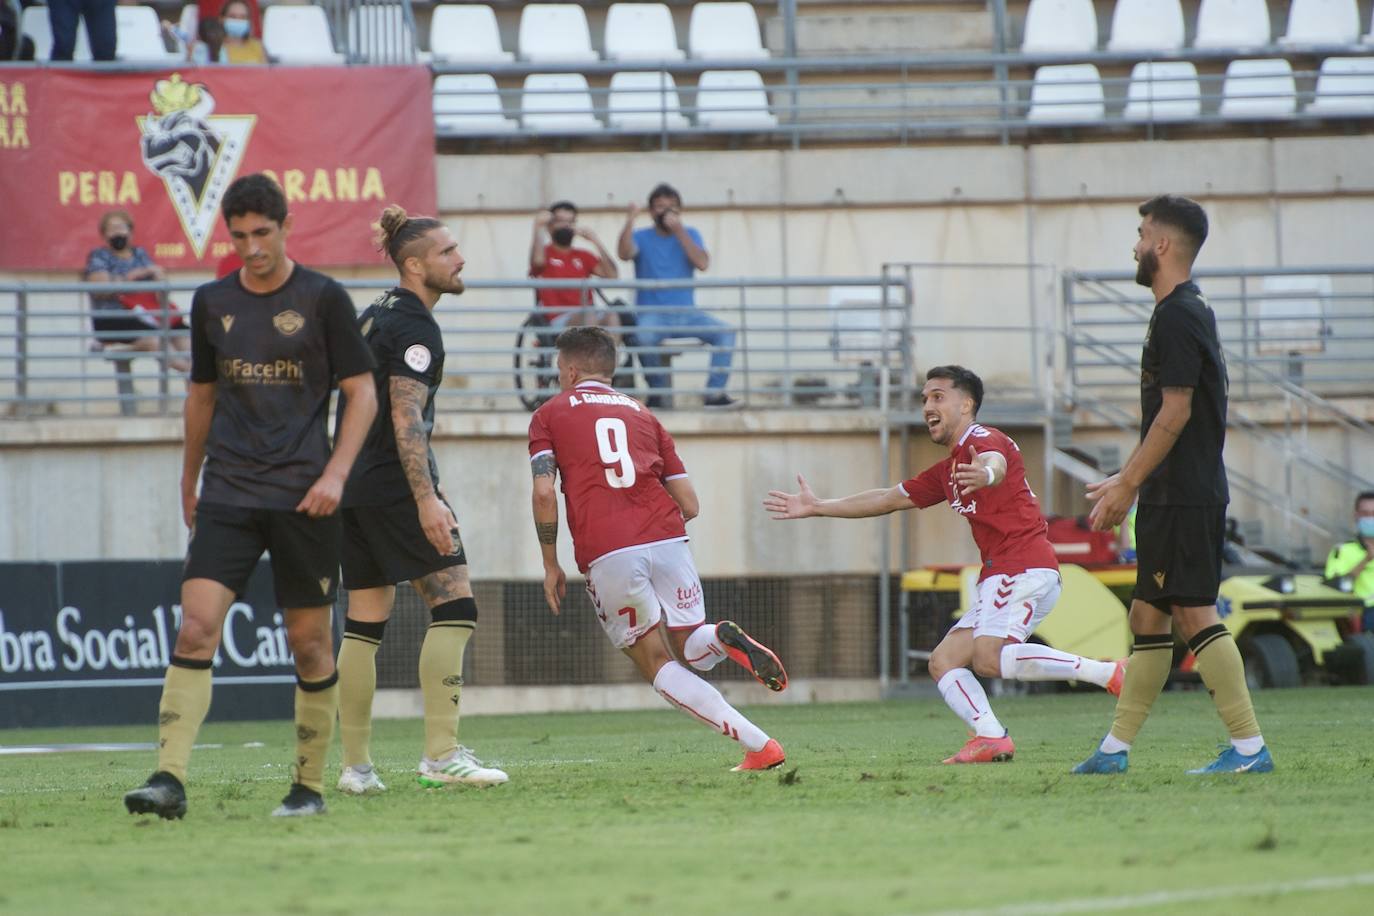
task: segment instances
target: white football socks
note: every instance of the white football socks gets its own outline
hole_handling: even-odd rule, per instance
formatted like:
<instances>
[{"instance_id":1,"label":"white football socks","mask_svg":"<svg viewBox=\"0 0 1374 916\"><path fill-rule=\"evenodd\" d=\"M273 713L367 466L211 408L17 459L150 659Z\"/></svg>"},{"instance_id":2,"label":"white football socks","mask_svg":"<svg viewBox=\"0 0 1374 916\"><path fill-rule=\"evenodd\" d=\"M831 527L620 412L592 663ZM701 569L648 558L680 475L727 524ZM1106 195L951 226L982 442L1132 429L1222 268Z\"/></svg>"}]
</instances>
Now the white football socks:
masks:
<instances>
[{"instance_id":1,"label":"white football socks","mask_svg":"<svg viewBox=\"0 0 1374 916\"><path fill-rule=\"evenodd\" d=\"M675 661L668 661L658 672L653 681L654 688L666 701L714 730L738 741L749 751L761 751L769 740L768 736L729 704L715 688Z\"/></svg>"},{"instance_id":2,"label":"white football socks","mask_svg":"<svg viewBox=\"0 0 1374 916\"><path fill-rule=\"evenodd\" d=\"M980 737L1005 737L1006 731L991 710L984 689L968 668L957 668L948 672L939 680L937 685L947 705Z\"/></svg>"},{"instance_id":3,"label":"white football socks","mask_svg":"<svg viewBox=\"0 0 1374 916\"><path fill-rule=\"evenodd\" d=\"M1025 681L1082 681L1105 687L1116 669L1113 663L1093 660L1050 648L1044 645L1011 643L1002 648L1000 659L1001 677Z\"/></svg>"},{"instance_id":4,"label":"white football socks","mask_svg":"<svg viewBox=\"0 0 1374 916\"><path fill-rule=\"evenodd\" d=\"M1100 744L1099 749L1102 753L1113 754L1123 752L1129 752L1131 745L1118 739L1109 733L1108 733Z\"/></svg>"},{"instance_id":5,"label":"white football socks","mask_svg":"<svg viewBox=\"0 0 1374 916\"><path fill-rule=\"evenodd\" d=\"M727 657L725 647L716 636L716 628L714 624L702 624L693 631L684 644L683 653L685 661L694 668L700 671L709 671Z\"/></svg>"}]
</instances>

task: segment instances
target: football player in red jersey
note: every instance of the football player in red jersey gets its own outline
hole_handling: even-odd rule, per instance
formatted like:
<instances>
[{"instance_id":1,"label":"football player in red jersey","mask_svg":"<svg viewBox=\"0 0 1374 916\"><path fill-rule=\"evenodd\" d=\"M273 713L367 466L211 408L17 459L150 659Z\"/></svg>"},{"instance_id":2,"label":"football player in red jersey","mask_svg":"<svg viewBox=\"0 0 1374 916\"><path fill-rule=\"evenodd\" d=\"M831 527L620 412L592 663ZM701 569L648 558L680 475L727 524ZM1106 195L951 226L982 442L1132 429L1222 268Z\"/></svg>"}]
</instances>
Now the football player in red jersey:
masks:
<instances>
[{"instance_id":1,"label":"football player in red jersey","mask_svg":"<svg viewBox=\"0 0 1374 916\"><path fill-rule=\"evenodd\" d=\"M696 516L699 502L669 433L641 402L614 390L609 384L616 367L615 340L600 327L577 327L564 331L556 341L561 393L540 407L530 420L529 441L533 479L533 514L545 570L544 593L552 613L559 613L567 582L557 557L558 507L554 480L560 474L576 561L606 635L632 660L641 674L667 702L744 746L747 754L735 770L767 769L784 763L783 747L733 708L714 687L674 659L663 636L664 627L678 657L699 671L710 670L728 655L772 691L785 689L787 676L777 657L730 620L707 625L702 588L688 547L685 522Z\"/></svg>"},{"instance_id":2,"label":"football player in red jersey","mask_svg":"<svg viewBox=\"0 0 1374 916\"><path fill-rule=\"evenodd\" d=\"M991 710L985 692L974 674L1028 681L1057 680L1091 682L1119 695L1125 663L1092 660L1024 641L1052 609L1061 589L1058 566L1038 500L1026 481L1021 453L1013 440L1000 431L975 422L984 389L978 375L958 365L931 368L922 395L925 417L932 440L950 449L950 456L904 483L833 499L818 499L799 475L800 493L770 492L763 504L776 520L819 516L854 518L877 516L912 507L925 508L945 502L968 520L983 563L976 602L956 623L932 653L928 668L948 706L974 731L966 745L945 763L979 763L1011 760L1015 744Z\"/></svg>"}]
</instances>

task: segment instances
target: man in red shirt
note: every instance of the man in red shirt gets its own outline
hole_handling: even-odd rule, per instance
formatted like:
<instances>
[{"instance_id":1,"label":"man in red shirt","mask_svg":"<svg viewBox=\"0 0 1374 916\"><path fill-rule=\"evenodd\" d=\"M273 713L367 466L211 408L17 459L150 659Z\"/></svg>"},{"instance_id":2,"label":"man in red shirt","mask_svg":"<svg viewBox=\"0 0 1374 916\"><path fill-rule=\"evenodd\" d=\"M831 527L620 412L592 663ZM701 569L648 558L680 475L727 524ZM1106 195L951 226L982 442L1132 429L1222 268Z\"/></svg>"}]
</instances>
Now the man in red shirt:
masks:
<instances>
[{"instance_id":1,"label":"man in red shirt","mask_svg":"<svg viewBox=\"0 0 1374 916\"><path fill-rule=\"evenodd\" d=\"M1125 663L1090 660L1041 645L1026 644L1025 639L1051 611L1061 591L1058 565L1036 497L1026 481L1022 456L1014 441L1000 431L975 422L984 392L979 376L959 365L931 368L922 395L925 417L932 440L949 448L951 456L895 487L875 489L836 499L818 499L799 474L800 493L770 492L763 504L776 520L819 516L854 518L877 516L912 507L925 508L945 502L968 520L982 560L977 599L935 648L927 668L946 702L974 733L964 747L944 763L998 762L1013 759L1014 744L992 711L976 675L1032 681L1055 680L1090 681L1119 696Z\"/></svg>"},{"instance_id":2,"label":"man in red shirt","mask_svg":"<svg viewBox=\"0 0 1374 916\"><path fill-rule=\"evenodd\" d=\"M529 273L531 277L546 279L579 280L594 276L611 279L619 276L615 261L592 229L577 226L577 209L571 201L561 200L536 216L531 244ZM581 309L592 306L591 289L539 289L538 295L539 304L551 326L562 327ZM596 254L572 245L577 236L583 238L598 250Z\"/></svg>"},{"instance_id":3,"label":"man in red shirt","mask_svg":"<svg viewBox=\"0 0 1374 916\"><path fill-rule=\"evenodd\" d=\"M786 673L776 656L730 620L707 625L702 588L687 543L685 522L698 514L698 499L669 433L641 402L615 391L609 384L616 367L616 342L603 328L588 326L564 330L556 342L561 393L542 405L530 419L529 442L533 480L533 514L545 570L544 593L552 613L558 614L566 592L566 578L557 558L558 504L554 483L560 474L577 566L586 575L586 587L607 637L632 660L641 674L667 702L744 746L747 753L735 771L779 767L786 757L780 744L735 710L715 688L670 656L666 641L691 668L708 671L728 655L774 692L786 687Z\"/></svg>"}]
</instances>

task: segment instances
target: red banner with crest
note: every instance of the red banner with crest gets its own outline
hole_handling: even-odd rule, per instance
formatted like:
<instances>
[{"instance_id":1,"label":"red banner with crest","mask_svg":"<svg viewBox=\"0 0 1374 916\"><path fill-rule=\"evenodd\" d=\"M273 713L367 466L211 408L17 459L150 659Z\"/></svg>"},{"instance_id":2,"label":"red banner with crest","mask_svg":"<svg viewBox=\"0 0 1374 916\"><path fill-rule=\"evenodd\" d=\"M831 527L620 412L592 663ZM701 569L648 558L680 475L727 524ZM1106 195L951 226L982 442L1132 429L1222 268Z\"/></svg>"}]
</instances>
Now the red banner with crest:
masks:
<instances>
[{"instance_id":1,"label":"red banner with crest","mask_svg":"<svg viewBox=\"0 0 1374 916\"><path fill-rule=\"evenodd\" d=\"M370 227L385 206L396 203L415 213L434 214L436 202L434 136L429 73L423 67L327 68L190 67L158 72L116 73L50 69L0 71L0 269L81 270L91 249L104 244L97 227L103 212L126 210L135 222L133 241L166 268L211 268L232 249L218 206L233 179L255 172L269 173L284 188L294 220L287 252L303 264L325 266L379 264Z\"/></svg>"}]
</instances>

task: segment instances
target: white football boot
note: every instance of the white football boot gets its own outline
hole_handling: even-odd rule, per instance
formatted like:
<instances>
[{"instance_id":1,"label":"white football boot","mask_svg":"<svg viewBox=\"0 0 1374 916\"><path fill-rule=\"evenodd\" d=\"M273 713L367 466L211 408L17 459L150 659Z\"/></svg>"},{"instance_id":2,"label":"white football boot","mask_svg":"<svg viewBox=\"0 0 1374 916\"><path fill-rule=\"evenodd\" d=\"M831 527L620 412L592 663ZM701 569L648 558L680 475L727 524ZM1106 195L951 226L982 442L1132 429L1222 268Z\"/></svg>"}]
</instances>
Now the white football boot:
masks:
<instances>
[{"instance_id":1,"label":"white football boot","mask_svg":"<svg viewBox=\"0 0 1374 916\"><path fill-rule=\"evenodd\" d=\"M386 788L378 776L375 767L369 764L360 766L347 766L343 768L337 786L338 790L345 793L355 795L361 795L385 792Z\"/></svg>"},{"instance_id":2,"label":"white football boot","mask_svg":"<svg viewBox=\"0 0 1374 916\"><path fill-rule=\"evenodd\" d=\"M460 784L486 787L508 782L508 775L500 769L485 766L467 747L459 745L456 750L440 760L432 760L427 757L422 757L417 770L419 784L428 788L441 788L447 785Z\"/></svg>"}]
</instances>

